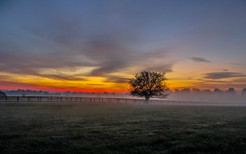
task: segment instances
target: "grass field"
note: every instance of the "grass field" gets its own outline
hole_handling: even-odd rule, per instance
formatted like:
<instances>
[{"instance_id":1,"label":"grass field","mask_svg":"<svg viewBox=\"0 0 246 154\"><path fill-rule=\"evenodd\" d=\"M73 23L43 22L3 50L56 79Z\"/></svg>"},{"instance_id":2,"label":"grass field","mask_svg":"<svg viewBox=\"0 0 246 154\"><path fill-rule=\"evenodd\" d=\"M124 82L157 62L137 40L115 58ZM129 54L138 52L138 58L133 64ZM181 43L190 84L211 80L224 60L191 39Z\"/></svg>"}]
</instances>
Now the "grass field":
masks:
<instances>
[{"instance_id":1,"label":"grass field","mask_svg":"<svg viewBox=\"0 0 246 154\"><path fill-rule=\"evenodd\" d=\"M87 103L81 104L30 104L2 103L0 106L0 153L14 153L18 154L25 153L61 153L59 154L68 153L225 153L246 153L246 107L187 106L175 106L148 104L118 104L114 103L110 104L91 104Z\"/></svg>"}]
</instances>

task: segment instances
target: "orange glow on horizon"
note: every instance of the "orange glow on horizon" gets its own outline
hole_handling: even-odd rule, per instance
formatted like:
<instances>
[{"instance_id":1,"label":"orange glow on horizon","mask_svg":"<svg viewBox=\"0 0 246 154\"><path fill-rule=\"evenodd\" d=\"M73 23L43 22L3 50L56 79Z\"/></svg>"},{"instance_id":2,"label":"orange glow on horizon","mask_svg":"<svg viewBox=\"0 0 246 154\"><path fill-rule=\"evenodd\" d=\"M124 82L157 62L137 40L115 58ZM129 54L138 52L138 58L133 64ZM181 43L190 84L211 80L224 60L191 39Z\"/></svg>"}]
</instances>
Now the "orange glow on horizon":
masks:
<instances>
[{"instance_id":1,"label":"orange glow on horizon","mask_svg":"<svg viewBox=\"0 0 246 154\"><path fill-rule=\"evenodd\" d=\"M1 82L0 89L12 90L23 89L36 90L66 92L66 91L75 92L100 93L108 92L109 93L124 93L128 92L129 87L128 83L119 83L115 80L110 80L106 77L100 76L76 76L72 71L70 76L68 70L61 71L69 79L57 78L55 71L49 70L42 70L43 75L31 75L8 73L0 72L1 77ZM231 79L215 80L218 82L214 82L213 80L204 79L200 72L197 72L197 70L184 70L183 66L177 66L173 69L175 70L166 74L167 79L167 88L173 91L176 89L181 90L185 88L191 89L196 88L202 90L208 89L212 91L214 88L218 88L224 90L231 88L226 85L225 86L224 82L231 82ZM129 73L119 72L115 72L108 75L110 76L127 79L134 76ZM91 68L86 68L84 71L80 69L76 72L81 73L87 73L91 71ZM50 71L53 73L50 78L44 74ZM195 72L192 74L189 72ZM238 90L239 88L234 87Z\"/></svg>"}]
</instances>

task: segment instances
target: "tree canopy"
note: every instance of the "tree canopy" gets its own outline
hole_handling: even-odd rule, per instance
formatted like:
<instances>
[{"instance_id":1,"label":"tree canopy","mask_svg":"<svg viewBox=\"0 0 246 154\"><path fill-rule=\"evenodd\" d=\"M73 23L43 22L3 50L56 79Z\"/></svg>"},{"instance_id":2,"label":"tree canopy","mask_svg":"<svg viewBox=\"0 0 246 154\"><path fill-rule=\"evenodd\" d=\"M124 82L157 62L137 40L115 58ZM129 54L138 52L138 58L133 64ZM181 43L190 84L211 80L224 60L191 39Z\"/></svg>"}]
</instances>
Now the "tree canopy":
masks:
<instances>
[{"instance_id":1,"label":"tree canopy","mask_svg":"<svg viewBox=\"0 0 246 154\"><path fill-rule=\"evenodd\" d=\"M134 96L143 97L145 97L145 101L146 99L147 101L152 97L156 96L157 97L164 97L168 95L164 93L166 88L166 82L167 78L165 77L165 73L155 72L150 72L144 71L139 73L138 73L133 77L135 78L130 79L129 83L130 85L130 94Z\"/></svg>"}]
</instances>

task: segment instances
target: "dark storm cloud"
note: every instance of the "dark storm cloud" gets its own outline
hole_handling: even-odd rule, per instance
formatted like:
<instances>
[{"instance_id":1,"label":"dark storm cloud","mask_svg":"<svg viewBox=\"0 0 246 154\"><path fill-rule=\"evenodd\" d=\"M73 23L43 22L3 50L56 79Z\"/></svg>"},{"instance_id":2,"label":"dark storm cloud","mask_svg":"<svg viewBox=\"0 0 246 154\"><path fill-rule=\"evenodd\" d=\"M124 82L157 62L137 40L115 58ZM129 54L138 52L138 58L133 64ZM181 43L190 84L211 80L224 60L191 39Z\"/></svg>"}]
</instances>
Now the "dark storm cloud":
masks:
<instances>
[{"instance_id":1,"label":"dark storm cloud","mask_svg":"<svg viewBox=\"0 0 246 154\"><path fill-rule=\"evenodd\" d=\"M210 63L211 61L201 57L191 57L192 60L198 62L206 62Z\"/></svg>"},{"instance_id":2,"label":"dark storm cloud","mask_svg":"<svg viewBox=\"0 0 246 154\"><path fill-rule=\"evenodd\" d=\"M221 79L226 78L241 77L245 77L246 75L242 74L243 73L229 72L213 72L211 73L207 73L205 74L205 78L210 79Z\"/></svg>"}]
</instances>

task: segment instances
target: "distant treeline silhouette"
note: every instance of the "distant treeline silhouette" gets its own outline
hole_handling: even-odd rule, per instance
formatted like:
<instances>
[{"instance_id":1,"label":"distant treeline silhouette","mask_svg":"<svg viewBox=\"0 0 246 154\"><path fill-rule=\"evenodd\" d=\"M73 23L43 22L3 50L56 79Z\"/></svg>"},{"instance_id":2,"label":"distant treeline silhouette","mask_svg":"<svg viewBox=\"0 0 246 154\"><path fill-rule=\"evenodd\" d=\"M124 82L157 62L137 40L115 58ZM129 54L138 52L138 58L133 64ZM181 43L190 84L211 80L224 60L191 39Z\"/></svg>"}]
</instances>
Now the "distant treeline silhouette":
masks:
<instances>
[{"instance_id":1,"label":"distant treeline silhouette","mask_svg":"<svg viewBox=\"0 0 246 154\"><path fill-rule=\"evenodd\" d=\"M233 88L229 88L226 90L222 90L218 88L216 88L212 90L207 89L203 90L201 90L197 88L187 88L171 90L167 88L166 91L167 93L172 94L187 94L191 93L198 94L241 94L246 96L246 88L244 88L240 91L237 91ZM44 91L40 90L39 91L31 90L26 90L20 89L16 90L0 90L1 96L6 95L19 96L38 95L71 95L90 94L96 94L98 93L76 92L72 92L68 91L64 92L48 91ZM113 92L113 93L103 92L105 93L99 93L102 94L108 95L106 94L113 95L117 94ZM122 93L125 95L129 95L129 93Z\"/></svg>"},{"instance_id":2,"label":"distant treeline silhouette","mask_svg":"<svg viewBox=\"0 0 246 154\"><path fill-rule=\"evenodd\" d=\"M75 94L73 95L84 94L96 94L98 93L90 92L75 92L67 91L63 92L51 91L35 90L31 90L27 89L28 90L19 89L17 90L0 90L3 92L8 95L16 95L20 96L33 95L71 95ZM114 92L112 93L105 92L102 94L114 94L112 95L116 94Z\"/></svg>"},{"instance_id":3,"label":"distant treeline silhouette","mask_svg":"<svg viewBox=\"0 0 246 154\"><path fill-rule=\"evenodd\" d=\"M197 88L185 88L181 89L176 89L173 91L172 91L169 89L166 90L170 93L177 93L175 94L180 93L213 93L218 94L222 93L220 94L224 93L235 94L237 93L235 89L233 88L229 88L226 90L221 90L218 88L216 88L212 90L209 89L201 90ZM242 89L239 93L243 94L241 95L246 95L246 88Z\"/></svg>"}]
</instances>

